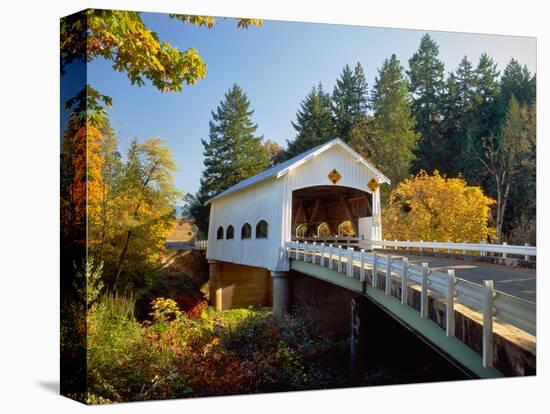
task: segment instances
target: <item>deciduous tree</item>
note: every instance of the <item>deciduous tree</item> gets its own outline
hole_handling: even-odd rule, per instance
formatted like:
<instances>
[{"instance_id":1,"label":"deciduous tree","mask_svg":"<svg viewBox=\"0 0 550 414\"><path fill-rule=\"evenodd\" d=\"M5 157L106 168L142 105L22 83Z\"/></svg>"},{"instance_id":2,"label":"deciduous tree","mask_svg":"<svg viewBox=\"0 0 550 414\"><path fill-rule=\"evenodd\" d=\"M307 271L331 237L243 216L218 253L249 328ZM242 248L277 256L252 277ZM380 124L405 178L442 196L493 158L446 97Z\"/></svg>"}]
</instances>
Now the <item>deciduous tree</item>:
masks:
<instances>
[{"instance_id":1,"label":"deciduous tree","mask_svg":"<svg viewBox=\"0 0 550 414\"><path fill-rule=\"evenodd\" d=\"M483 152L476 155L478 159L492 179L495 185L497 201L496 206L496 232L497 242L502 242L502 232L509 194L512 183L519 170L520 165L528 161L530 153L534 146L531 135L528 131L528 125L529 115L526 107L521 107L512 94L501 133L497 135L490 135L481 139L481 143Z\"/></svg>"},{"instance_id":2,"label":"deciduous tree","mask_svg":"<svg viewBox=\"0 0 550 414\"><path fill-rule=\"evenodd\" d=\"M146 79L163 92L181 92L184 84L191 85L206 77L206 64L195 48L181 50L160 39L158 34L146 26L141 18L141 13L132 11L89 9L61 19L60 35L61 39L61 68L62 74L68 65L77 60L89 62L99 57L113 62L113 70L125 73L133 84L143 85ZM169 16L186 23L213 28L216 22L215 18L208 16L200 16L173 14ZM238 19L237 27L246 28L252 25L261 26L264 21L257 19Z\"/></svg>"},{"instance_id":3,"label":"deciduous tree","mask_svg":"<svg viewBox=\"0 0 550 414\"><path fill-rule=\"evenodd\" d=\"M391 192L389 204L382 214L384 237L388 239L411 240L469 242L478 242L486 239L491 233L490 224L490 208L494 201L485 195L480 187L468 186L463 178L447 178L436 171L431 176L422 171L414 177L404 180Z\"/></svg>"},{"instance_id":4,"label":"deciduous tree","mask_svg":"<svg viewBox=\"0 0 550 414\"><path fill-rule=\"evenodd\" d=\"M174 185L174 174L176 167L169 149L160 138L150 138L141 143L134 141L130 147L117 189L116 217L113 221L113 226L110 255L106 255L106 273L112 277L108 282L116 289L144 287L144 276L158 265L160 256L164 251L164 243L173 225L175 219L174 204L181 195Z\"/></svg>"}]
</instances>

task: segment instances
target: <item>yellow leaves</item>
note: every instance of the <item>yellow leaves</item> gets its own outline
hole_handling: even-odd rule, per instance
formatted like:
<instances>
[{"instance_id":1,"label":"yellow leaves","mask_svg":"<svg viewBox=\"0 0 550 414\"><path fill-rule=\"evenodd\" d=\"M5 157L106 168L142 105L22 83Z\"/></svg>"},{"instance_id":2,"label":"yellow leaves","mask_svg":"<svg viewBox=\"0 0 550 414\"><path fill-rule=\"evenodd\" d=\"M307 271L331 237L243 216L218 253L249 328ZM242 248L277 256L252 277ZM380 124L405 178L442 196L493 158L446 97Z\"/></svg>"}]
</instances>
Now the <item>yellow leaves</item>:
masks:
<instances>
[{"instance_id":1,"label":"yellow leaves","mask_svg":"<svg viewBox=\"0 0 550 414\"><path fill-rule=\"evenodd\" d=\"M493 231L489 228L490 208L495 201L484 195L480 188L468 186L463 178L447 178L436 171L431 177L422 170L417 176L403 181L391 194L389 204L382 215L383 223L384 237L388 239L411 240L429 240L461 242L465 241L478 242L486 239Z\"/></svg>"},{"instance_id":2,"label":"yellow leaves","mask_svg":"<svg viewBox=\"0 0 550 414\"><path fill-rule=\"evenodd\" d=\"M254 26L263 27L263 20L259 19L240 18L238 22L237 27L240 28L248 29L249 27L250 26Z\"/></svg>"},{"instance_id":3,"label":"yellow leaves","mask_svg":"<svg viewBox=\"0 0 550 414\"><path fill-rule=\"evenodd\" d=\"M160 39L157 33L147 28L138 12L89 9L85 12L63 18L61 26L61 56L62 74L66 66L75 60L90 61L99 56L112 61L114 70L126 73L132 84L143 85L146 79L150 81L158 89L164 92L181 92L184 84L191 85L206 77L206 64L195 49L181 50ZM185 23L212 28L216 23L215 17L175 14L169 16ZM237 27L246 29L252 26L263 26L262 19L237 19Z\"/></svg>"}]
</instances>

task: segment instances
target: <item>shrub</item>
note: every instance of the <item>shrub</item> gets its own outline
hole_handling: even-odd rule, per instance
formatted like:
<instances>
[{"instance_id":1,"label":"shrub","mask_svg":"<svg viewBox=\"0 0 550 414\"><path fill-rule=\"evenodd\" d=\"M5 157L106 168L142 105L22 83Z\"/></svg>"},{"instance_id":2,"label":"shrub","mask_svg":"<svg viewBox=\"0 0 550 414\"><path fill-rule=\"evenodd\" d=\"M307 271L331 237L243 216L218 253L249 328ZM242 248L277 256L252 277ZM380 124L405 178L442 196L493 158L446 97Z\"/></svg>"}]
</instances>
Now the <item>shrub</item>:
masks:
<instances>
[{"instance_id":1,"label":"shrub","mask_svg":"<svg viewBox=\"0 0 550 414\"><path fill-rule=\"evenodd\" d=\"M105 293L90 311L88 318L88 348L89 392L84 399L91 403L97 403L236 394L322 388L334 385L331 375L321 364L333 344L315 337L314 329L299 317L288 317L278 322L270 312L247 309L218 313L211 308L204 309L197 318L190 318L170 299L157 298L153 304L153 319L140 324L133 316L134 298Z\"/></svg>"}]
</instances>

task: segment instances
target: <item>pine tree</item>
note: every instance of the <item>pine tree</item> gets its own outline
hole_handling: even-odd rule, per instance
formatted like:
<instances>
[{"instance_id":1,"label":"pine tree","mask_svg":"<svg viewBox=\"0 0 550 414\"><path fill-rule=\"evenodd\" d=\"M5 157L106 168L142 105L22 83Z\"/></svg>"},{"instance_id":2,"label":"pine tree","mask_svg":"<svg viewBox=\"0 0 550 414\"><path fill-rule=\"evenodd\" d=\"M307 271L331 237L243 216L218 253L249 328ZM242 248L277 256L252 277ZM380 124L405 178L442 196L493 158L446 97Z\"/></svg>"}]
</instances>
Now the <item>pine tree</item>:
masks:
<instances>
[{"instance_id":1,"label":"pine tree","mask_svg":"<svg viewBox=\"0 0 550 414\"><path fill-rule=\"evenodd\" d=\"M287 147L285 154L287 159L291 158L332 139L335 138L335 128L332 113L331 99L329 94L325 91L320 83L316 88L312 88L310 92L302 102L296 116L296 122L291 122L298 134L293 141L287 141Z\"/></svg>"},{"instance_id":2,"label":"pine tree","mask_svg":"<svg viewBox=\"0 0 550 414\"><path fill-rule=\"evenodd\" d=\"M436 169L440 169L444 138L440 134L438 126L441 116L440 100L444 86L444 64L439 58L439 45L426 33L422 38L419 48L409 61L409 69L408 74L410 81L410 90L412 97L412 112L416 120L416 130L420 135L420 140L416 153L417 157L413 165L414 172L422 169L430 172Z\"/></svg>"},{"instance_id":3,"label":"pine tree","mask_svg":"<svg viewBox=\"0 0 550 414\"><path fill-rule=\"evenodd\" d=\"M386 175L392 180L392 186L396 185L407 176L414 156L413 152L417 144L418 135L415 131L415 121L411 111L411 102L409 94L409 87L405 77L404 70L396 56L392 55L390 59L386 59L376 78L372 94L371 104L374 114L372 138L372 155Z\"/></svg>"},{"instance_id":4,"label":"pine tree","mask_svg":"<svg viewBox=\"0 0 550 414\"><path fill-rule=\"evenodd\" d=\"M270 162L268 150L262 143L262 137L254 136L258 126L253 123L251 118L254 111L250 109L250 103L248 97L238 85L234 84L225 95L224 99L212 114L212 120L210 124L210 132L208 141L202 139L205 170L203 170L200 183L200 188L196 196L196 201L191 207L190 211L199 229L206 234L208 229L209 207L203 205L206 201L241 181L266 169Z\"/></svg>"},{"instance_id":5,"label":"pine tree","mask_svg":"<svg viewBox=\"0 0 550 414\"><path fill-rule=\"evenodd\" d=\"M337 81L332 94L333 107L336 129L336 135L347 143L349 141L352 128L357 124L359 120L366 116L368 107L367 100L368 85L365 76L364 70L359 61L353 70L346 64L340 77Z\"/></svg>"}]
</instances>

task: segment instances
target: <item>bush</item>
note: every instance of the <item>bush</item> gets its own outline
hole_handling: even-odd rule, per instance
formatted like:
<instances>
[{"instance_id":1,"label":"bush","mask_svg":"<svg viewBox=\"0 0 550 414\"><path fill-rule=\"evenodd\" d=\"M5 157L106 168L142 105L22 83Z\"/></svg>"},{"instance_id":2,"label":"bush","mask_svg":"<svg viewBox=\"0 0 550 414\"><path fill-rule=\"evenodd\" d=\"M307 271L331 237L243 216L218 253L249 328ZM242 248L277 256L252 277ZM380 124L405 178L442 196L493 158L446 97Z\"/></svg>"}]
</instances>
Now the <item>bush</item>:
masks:
<instances>
[{"instance_id":1,"label":"bush","mask_svg":"<svg viewBox=\"0 0 550 414\"><path fill-rule=\"evenodd\" d=\"M174 301L160 298L153 301L153 320L139 323L133 315L134 299L105 293L90 311L88 318L88 356L89 388L86 401L96 403L222 395L323 388L336 385L330 374L321 364L334 344L316 337L313 329L300 317L287 317L279 323L270 312L246 309L217 313L211 308L206 309L195 320L181 312Z\"/></svg>"}]
</instances>

